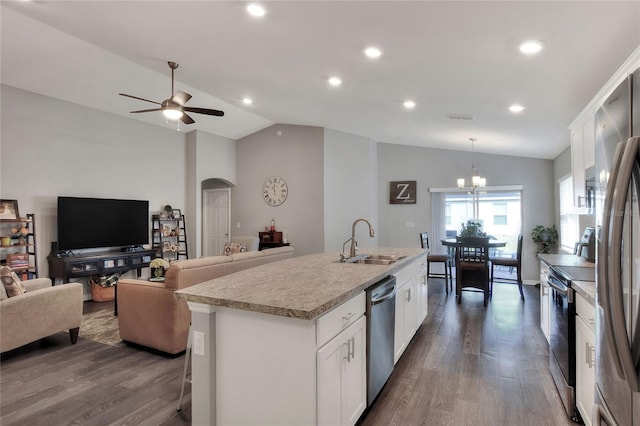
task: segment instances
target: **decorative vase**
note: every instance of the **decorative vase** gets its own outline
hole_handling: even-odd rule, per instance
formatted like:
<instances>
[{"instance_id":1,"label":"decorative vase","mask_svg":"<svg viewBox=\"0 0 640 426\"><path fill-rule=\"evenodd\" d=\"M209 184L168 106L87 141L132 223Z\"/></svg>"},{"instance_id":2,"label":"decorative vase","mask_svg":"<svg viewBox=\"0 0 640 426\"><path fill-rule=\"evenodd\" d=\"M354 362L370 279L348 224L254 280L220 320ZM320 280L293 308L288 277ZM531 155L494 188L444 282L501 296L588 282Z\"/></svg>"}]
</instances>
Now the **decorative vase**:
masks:
<instances>
[{"instance_id":1,"label":"decorative vase","mask_svg":"<svg viewBox=\"0 0 640 426\"><path fill-rule=\"evenodd\" d=\"M156 278L160 278L164 276L164 267L160 266L161 267L151 268L151 275Z\"/></svg>"}]
</instances>

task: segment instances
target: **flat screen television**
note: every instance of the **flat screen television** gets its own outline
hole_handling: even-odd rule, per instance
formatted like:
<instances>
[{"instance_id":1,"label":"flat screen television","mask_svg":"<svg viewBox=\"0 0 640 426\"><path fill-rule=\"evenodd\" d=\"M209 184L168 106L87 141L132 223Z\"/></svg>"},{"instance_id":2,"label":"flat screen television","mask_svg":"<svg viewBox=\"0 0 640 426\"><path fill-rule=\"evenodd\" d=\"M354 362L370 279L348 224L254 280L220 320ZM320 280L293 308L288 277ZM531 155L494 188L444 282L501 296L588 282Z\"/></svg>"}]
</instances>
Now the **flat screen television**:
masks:
<instances>
[{"instance_id":1,"label":"flat screen television","mask_svg":"<svg viewBox=\"0 0 640 426\"><path fill-rule=\"evenodd\" d=\"M60 196L58 200L57 222L58 240L58 250L72 250L76 249L139 246L149 242L149 201L135 200L65 197Z\"/></svg>"}]
</instances>

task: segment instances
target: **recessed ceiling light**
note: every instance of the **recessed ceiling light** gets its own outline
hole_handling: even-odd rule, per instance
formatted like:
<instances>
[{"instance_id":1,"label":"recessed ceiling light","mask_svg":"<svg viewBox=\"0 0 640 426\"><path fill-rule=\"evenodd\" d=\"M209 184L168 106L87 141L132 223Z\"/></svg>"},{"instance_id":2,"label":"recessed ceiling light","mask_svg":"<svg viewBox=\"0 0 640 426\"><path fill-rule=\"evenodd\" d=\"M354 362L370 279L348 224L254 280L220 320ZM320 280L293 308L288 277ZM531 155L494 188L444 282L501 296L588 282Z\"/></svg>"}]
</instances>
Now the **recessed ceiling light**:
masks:
<instances>
[{"instance_id":1,"label":"recessed ceiling light","mask_svg":"<svg viewBox=\"0 0 640 426\"><path fill-rule=\"evenodd\" d=\"M338 77L334 76L328 79L329 84L336 87L341 85L342 84L342 80Z\"/></svg>"},{"instance_id":2,"label":"recessed ceiling light","mask_svg":"<svg viewBox=\"0 0 640 426\"><path fill-rule=\"evenodd\" d=\"M532 55L537 53L541 51L543 47L543 43L541 41L535 40L527 40L520 44L519 49L522 53L529 55Z\"/></svg>"},{"instance_id":3,"label":"recessed ceiling light","mask_svg":"<svg viewBox=\"0 0 640 426\"><path fill-rule=\"evenodd\" d=\"M243 104L248 105L249 105L253 104L253 100L250 98L246 97L242 99Z\"/></svg>"},{"instance_id":4,"label":"recessed ceiling light","mask_svg":"<svg viewBox=\"0 0 640 426\"><path fill-rule=\"evenodd\" d=\"M378 58L382 55L382 51L378 48L372 46L365 49L364 52L366 56L373 59Z\"/></svg>"},{"instance_id":5,"label":"recessed ceiling light","mask_svg":"<svg viewBox=\"0 0 640 426\"><path fill-rule=\"evenodd\" d=\"M411 109L415 108L416 104L414 101L410 100L407 100L403 102L403 105L405 109Z\"/></svg>"},{"instance_id":6,"label":"recessed ceiling light","mask_svg":"<svg viewBox=\"0 0 640 426\"><path fill-rule=\"evenodd\" d=\"M525 108L525 106L518 104L513 104L509 106L509 111L513 112L514 113L518 113L522 112Z\"/></svg>"},{"instance_id":7,"label":"recessed ceiling light","mask_svg":"<svg viewBox=\"0 0 640 426\"><path fill-rule=\"evenodd\" d=\"M248 5L247 5L246 9L249 14L255 17L261 17L265 15L266 11L264 7L258 4L252 3Z\"/></svg>"}]
</instances>

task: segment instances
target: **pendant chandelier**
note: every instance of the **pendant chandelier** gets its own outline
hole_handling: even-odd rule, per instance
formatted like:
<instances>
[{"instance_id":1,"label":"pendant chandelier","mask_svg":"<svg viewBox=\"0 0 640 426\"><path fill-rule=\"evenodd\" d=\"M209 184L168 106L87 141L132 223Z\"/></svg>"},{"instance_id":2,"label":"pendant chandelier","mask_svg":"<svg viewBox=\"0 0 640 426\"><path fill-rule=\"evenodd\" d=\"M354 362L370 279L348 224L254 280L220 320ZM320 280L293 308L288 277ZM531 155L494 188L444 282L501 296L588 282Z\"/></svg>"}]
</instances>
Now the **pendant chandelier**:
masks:
<instances>
[{"instance_id":1,"label":"pendant chandelier","mask_svg":"<svg viewBox=\"0 0 640 426\"><path fill-rule=\"evenodd\" d=\"M476 194L480 190L486 188L486 178L479 175L476 167L472 163L471 168L471 175L468 181L464 178L457 178L457 184L458 188L471 194ZM474 142L478 139L474 138L469 138L471 144L471 148L472 154L474 151Z\"/></svg>"}]
</instances>

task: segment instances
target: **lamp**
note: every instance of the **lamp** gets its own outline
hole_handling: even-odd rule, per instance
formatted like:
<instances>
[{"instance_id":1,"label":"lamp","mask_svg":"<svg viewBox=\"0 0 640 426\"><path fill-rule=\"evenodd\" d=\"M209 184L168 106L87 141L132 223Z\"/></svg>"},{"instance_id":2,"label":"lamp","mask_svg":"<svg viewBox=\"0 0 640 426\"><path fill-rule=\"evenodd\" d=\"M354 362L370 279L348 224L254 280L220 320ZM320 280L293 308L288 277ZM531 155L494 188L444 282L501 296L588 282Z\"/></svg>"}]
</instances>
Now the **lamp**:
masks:
<instances>
[{"instance_id":1,"label":"lamp","mask_svg":"<svg viewBox=\"0 0 640 426\"><path fill-rule=\"evenodd\" d=\"M479 192L486 187L486 178L478 175L478 172L472 162L471 169L471 176L467 185L466 178L457 178L457 185L459 189L465 191L474 196L473 201L474 220L478 220L479 212ZM474 152L474 142L478 139L474 138L469 138L471 145L471 151Z\"/></svg>"},{"instance_id":2,"label":"lamp","mask_svg":"<svg viewBox=\"0 0 640 426\"><path fill-rule=\"evenodd\" d=\"M164 116L169 120L177 120L181 118L183 114L183 112L177 109L171 109L167 108L169 109L164 109L163 112Z\"/></svg>"}]
</instances>

